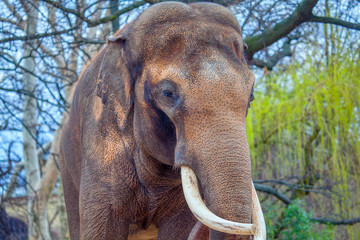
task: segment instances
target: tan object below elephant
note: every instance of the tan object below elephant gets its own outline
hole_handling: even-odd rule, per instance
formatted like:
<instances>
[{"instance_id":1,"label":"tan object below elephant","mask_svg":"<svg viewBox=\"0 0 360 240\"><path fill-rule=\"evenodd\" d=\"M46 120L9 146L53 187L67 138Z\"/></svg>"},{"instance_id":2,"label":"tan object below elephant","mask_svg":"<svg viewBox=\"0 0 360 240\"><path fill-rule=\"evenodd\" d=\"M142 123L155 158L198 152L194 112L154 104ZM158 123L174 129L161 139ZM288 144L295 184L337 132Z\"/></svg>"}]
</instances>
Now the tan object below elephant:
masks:
<instances>
[{"instance_id":1,"label":"tan object below elephant","mask_svg":"<svg viewBox=\"0 0 360 240\"><path fill-rule=\"evenodd\" d=\"M71 107L69 119L65 125L61 143L61 169L71 240L110 239L134 239L142 237L141 229L157 234L157 238L165 240L174 239L250 239L244 235L254 235L256 239L265 239L265 225L259 202L252 182L249 149L246 137L245 120L252 96L254 77L244 58L244 44L242 40L240 27L235 17L225 8L215 4L205 3L186 4L174 2L168 2L153 5L143 12L138 18L112 37L104 48L87 67L79 81Z\"/></svg>"}]
</instances>

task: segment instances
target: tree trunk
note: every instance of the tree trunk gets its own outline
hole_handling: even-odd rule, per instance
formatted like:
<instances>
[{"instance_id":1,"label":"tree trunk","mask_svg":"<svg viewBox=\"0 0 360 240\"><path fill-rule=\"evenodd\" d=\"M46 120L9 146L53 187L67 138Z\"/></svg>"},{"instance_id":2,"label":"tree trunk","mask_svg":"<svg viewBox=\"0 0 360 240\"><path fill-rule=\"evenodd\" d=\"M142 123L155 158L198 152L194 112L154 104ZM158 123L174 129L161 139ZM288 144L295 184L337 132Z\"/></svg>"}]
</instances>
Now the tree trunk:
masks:
<instances>
[{"instance_id":1,"label":"tree trunk","mask_svg":"<svg viewBox=\"0 0 360 240\"><path fill-rule=\"evenodd\" d=\"M37 197L34 203L37 207L35 211L36 215L39 216L39 227L40 227L43 239L47 240L51 240L50 227L48 220L47 204L58 178L59 172L59 146L62 132L62 128L67 118L68 114L64 112L59 125L55 132L50 151L49 157L45 165L44 172L41 180L36 187ZM78 50L74 48L70 55L70 66L67 66L63 53L63 49L60 38L54 37L57 39L56 44L57 51L62 54L57 55L55 58L61 73L64 85L68 85L76 80L75 72L77 71L77 64ZM47 4L49 15L48 20L51 25L55 26L56 21L56 10ZM64 88L65 98L69 104L72 100L72 97L70 93L73 85L69 86ZM35 240L37 236L33 236L30 240ZM60 193L59 198L63 197ZM61 224L67 224L67 221ZM52 29L56 31L55 27Z\"/></svg>"},{"instance_id":2,"label":"tree trunk","mask_svg":"<svg viewBox=\"0 0 360 240\"><path fill-rule=\"evenodd\" d=\"M61 176L59 176L59 182L60 182L58 190L58 201L59 215L61 235L61 239L65 240L69 240L70 238L68 225L67 218L65 202L64 197L63 188L61 178Z\"/></svg>"},{"instance_id":3,"label":"tree trunk","mask_svg":"<svg viewBox=\"0 0 360 240\"><path fill-rule=\"evenodd\" d=\"M65 111L56 132L55 132L50 151L50 155L45 165L43 176L40 183L37 185L36 190L37 194L36 205L37 207L35 211L37 216L39 216L39 221L40 227L42 234L43 239L47 240L51 240L50 230L48 221L47 208L47 204L53 190L57 181L59 172L58 168L59 164L59 147L61 136L62 131L62 127L67 119L68 114Z\"/></svg>"},{"instance_id":4,"label":"tree trunk","mask_svg":"<svg viewBox=\"0 0 360 240\"><path fill-rule=\"evenodd\" d=\"M33 74L35 71L35 50L34 41L26 41L23 46L24 52L24 67L23 78L24 90L27 94L24 95L23 104L23 145L24 163L26 174L28 201L28 236L31 240L34 237L39 239L36 217L33 204L36 197L35 187L40 181L40 167L37 155L36 129L37 119L36 82L36 78ZM27 11L26 36L36 35L38 1L34 1L31 3L27 2L23 3Z\"/></svg>"},{"instance_id":5,"label":"tree trunk","mask_svg":"<svg viewBox=\"0 0 360 240\"><path fill-rule=\"evenodd\" d=\"M14 191L17 186L18 182L17 180L18 176L24 168L24 162L22 161L20 162L18 162L14 169L13 173L12 173L10 181L6 188L6 191L4 197L5 200L11 198L12 195ZM51 142L48 142L44 144L39 148L37 150L37 155L38 159L41 159L43 155L49 151L51 146Z\"/></svg>"}]
</instances>

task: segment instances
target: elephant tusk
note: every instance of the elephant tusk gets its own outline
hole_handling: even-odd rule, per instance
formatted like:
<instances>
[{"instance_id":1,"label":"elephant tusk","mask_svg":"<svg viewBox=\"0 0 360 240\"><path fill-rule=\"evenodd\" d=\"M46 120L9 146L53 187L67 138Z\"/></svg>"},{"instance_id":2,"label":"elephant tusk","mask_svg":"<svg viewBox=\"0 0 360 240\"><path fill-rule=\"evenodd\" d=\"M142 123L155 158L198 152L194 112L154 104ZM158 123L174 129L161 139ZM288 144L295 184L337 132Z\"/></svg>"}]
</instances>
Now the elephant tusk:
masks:
<instances>
[{"instance_id":1,"label":"elephant tusk","mask_svg":"<svg viewBox=\"0 0 360 240\"><path fill-rule=\"evenodd\" d=\"M210 228L218 231L227 233L231 234L244 235L254 235L254 240L262 240L266 239L266 230L265 223L259 201L253 185L253 191L252 199L253 197L252 210L252 220L254 224L239 223L223 219L219 217L214 214L207 208L202 199L199 192L198 188L197 179L195 174L192 169L186 166L181 166L181 172L182 184L185 197L187 203L190 209L196 218L202 223Z\"/></svg>"},{"instance_id":2,"label":"elephant tusk","mask_svg":"<svg viewBox=\"0 0 360 240\"><path fill-rule=\"evenodd\" d=\"M253 182L252 183L252 220L253 224L252 231L254 235L254 239L257 240L266 240L266 226L265 221L261 207L255 188Z\"/></svg>"},{"instance_id":3,"label":"elephant tusk","mask_svg":"<svg viewBox=\"0 0 360 240\"><path fill-rule=\"evenodd\" d=\"M253 224L236 223L236 222L226 220L219 217L212 213L206 206L202 200L198 188L197 179L195 174L191 168L185 166L181 166L181 172L182 182L185 198L190 209L196 218L205 225L209 227L218 231L233 234L248 235L252 235Z\"/></svg>"}]
</instances>

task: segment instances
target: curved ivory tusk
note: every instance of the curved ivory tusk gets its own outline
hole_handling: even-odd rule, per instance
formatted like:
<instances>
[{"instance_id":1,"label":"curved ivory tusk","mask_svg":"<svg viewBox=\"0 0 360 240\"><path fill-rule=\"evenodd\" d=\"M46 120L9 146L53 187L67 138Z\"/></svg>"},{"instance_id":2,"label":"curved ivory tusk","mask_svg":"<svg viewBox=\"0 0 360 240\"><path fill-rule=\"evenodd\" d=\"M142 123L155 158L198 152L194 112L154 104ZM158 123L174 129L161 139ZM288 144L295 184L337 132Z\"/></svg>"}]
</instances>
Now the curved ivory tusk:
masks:
<instances>
[{"instance_id":1,"label":"curved ivory tusk","mask_svg":"<svg viewBox=\"0 0 360 240\"><path fill-rule=\"evenodd\" d=\"M254 239L257 240L266 240L266 226L263 214L259 200L253 183L252 184L252 220L253 224L252 231L254 235Z\"/></svg>"},{"instance_id":2,"label":"curved ivory tusk","mask_svg":"<svg viewBox=\"0 0 360 240\"><path fill-rule=\"evenodd\" d=\"M192 169L186 166L181 166L181 174L183 189L186 201L190 209L196 218L205 225L212 229L222 232L233 234L244 235L254 235L254 240L261 240L266 239L266 231L265 224L259 201L256 194L255 190L253 185L253 196L252 194L253 201L252 208L253 222L254 224L239 223L223 219L217 216L210 211L205 205L201 197L199 192L198 187L196 176Z\"/></svg>"}]
</instances>

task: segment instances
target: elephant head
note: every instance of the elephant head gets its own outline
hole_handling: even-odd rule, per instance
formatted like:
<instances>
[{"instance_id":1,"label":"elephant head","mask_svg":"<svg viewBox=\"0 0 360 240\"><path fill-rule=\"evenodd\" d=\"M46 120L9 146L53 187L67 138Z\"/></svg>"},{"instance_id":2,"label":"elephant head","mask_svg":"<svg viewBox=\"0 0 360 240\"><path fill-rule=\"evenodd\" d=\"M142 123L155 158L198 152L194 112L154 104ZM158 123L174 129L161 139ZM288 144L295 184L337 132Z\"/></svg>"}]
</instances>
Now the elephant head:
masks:
<instances>
[{"instance_id":1,"label":"elephant head","mask_svg":"<svg viewBox=\"0 0 360 240\"><path fill-rule=\"evenodd\" d=\"M154 6L144 12L139 18L110 40L109 45L121 45L122 49L121 58L129 61L123 65L117 63L114 70L127 64L136 65L135 72L127 72L123 88L126 93L121 105L125 120L130 105L134 105L134 131L135 139L144 155L149 155L162 163L182 169L182 179L188 204L197 218L212 229L210 235L222 235L215 230L235 234L251 234L264 235L264 224L261 209L252 182L249 149L246 137L245 120L250 104L254 78L245 61L244 52L245 45L242 40L240 27L236 19L226 8L213 4L203 3L186 5L179 3L162 3ZM201 193L207 206L203 204L195 182L199 179ZM253 214L253 220L258 219L257 230L251 224ZM113 70L106 64L106 74ZM233 222L240 222L246 224L238 224ZM123 69L118 70L124 73Z\"/></svg>"},{"instance_id":2,"label":"elephant head","mask_svg":"<svg viewBox=\"0 0 360 240\"><path fill-rule=\"evenodd\" d=\"M79 202L85 202L90 195L91 187L81 187L83 183L104 181L104 184L112 184L113 180L106 181L99 177L99 170L92 170L99 165L107 167L115 177L119 174L112 165L115 159L128 158L135 162L127 165L129 169L136 167L135 174L143 186L150 189L154 181L150 176L166 175L158 169L171 169L165 174L179 185L180 169L184 193L189 207L199 221L210 228L210 239L224 239L231 234L249 235L253 234L260 239L265 237L265 226L261 210L251 178L251 169L249 148L246 137L245 120L251 99L254 82L254 77L247 65L244 55L245 44L242 39L240 27L235 17L225 8L215 4L205 3L186 4L173 2L152 5L133 22L109 39L108 44L83 74L83 79L94 79L93 72L98 72L96 86L96 99L89 105L86 99L91 99L91 80L83 80L79 83L83 96L75 98L72 111L77 112L77 108L92 109L92 115L88 117L72 117L69 122L82 121L79 128L89 132L99 129L99 144L88 143L87 138L83 138L83 152L77 154L92 160L82 164L81 174L88 174L81 181L80 188L83 194L88 194ZM86 207L80 210L80 218L86 216ZM110 119L110 114L115 114L114 120ZM102 163L96 163L101 156ZM86 177L92 173L92 180ZM82 225L82 230L90 220ZM191 234L196 235L196 227ZM135 149L125 151L117 149Z\"/></svg>"}]
</instances>

